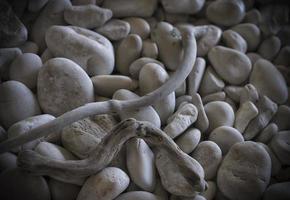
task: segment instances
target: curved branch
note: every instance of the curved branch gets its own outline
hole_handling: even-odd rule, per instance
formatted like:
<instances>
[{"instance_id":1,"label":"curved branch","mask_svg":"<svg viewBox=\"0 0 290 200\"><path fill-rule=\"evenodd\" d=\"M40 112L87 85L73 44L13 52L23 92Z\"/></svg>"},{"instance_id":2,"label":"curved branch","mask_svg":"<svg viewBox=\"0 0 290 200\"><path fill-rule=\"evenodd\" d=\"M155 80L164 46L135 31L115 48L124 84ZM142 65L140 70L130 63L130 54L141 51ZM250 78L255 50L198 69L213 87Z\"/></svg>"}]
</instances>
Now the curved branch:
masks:
<instances>
[{"instance_id":1,"label":"curved branch","mask_svg":"<svg viewBox=\"0 0 290 200\"><path fill-rule=\"evenodd\" d=\"M114 100L110 100L105 102L100 102L90 103L63 114L54 120L48 123L41 126L35 128L31 130L25 134L5 141L0 144L0 153L8 151L15 147L19 146L23 144L41 137L43 137L56 132L60 132L62 128L74 122L87 117L94 115L115 112L122 110L136 109L137 108L151 105L155 102L162 99L174 91L177 87L183 83L190 72L193 65L194 65L196 57L196 41L193 32L185 31L182 37L182 42L184 50L184 57L182 62L175 72L167 82L159 88L152 92L148 94L137 99L125 101Z\"/></svg>"}]
</instances>

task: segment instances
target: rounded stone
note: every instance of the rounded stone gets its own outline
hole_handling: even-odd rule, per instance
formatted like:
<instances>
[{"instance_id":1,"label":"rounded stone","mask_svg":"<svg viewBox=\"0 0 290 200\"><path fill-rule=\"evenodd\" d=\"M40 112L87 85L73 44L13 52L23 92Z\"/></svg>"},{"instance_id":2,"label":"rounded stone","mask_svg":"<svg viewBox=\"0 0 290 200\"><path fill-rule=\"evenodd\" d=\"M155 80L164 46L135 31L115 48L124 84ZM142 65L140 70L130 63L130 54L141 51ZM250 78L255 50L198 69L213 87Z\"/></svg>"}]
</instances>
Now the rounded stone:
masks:
<instances>
[{"instance_id":1,"label":"rounded stone","mask_svg":"<svg viewBox=\"0 0 290 200\"><path fill-rule=\"evenodd\" d=\"M290 131L282 131L277 133L273 138L270 143L270 146L273 151L278 158L282 164L286 165L290 165Z\"/></svg>"},{"instance_id":2,"label":"rounded stone","mask_svg":"<svg viewBox=\"0 0 290 200\"><path fill-rule=\"evenodd\" d=\"M264 193L263 198L263 200L289 200L290 198L290 189L289 191L290 186L290 182L289 181L287 182L276 183L271 185L270 185Z\"/></svg>"},{"instance_id":3,"label":"rounded stone","mask_svg":"<svg viewBox=\"0 0 290 200\"><path fill-rule=\"evenodd\" d=\"M48 182L49 187L51 194L51 199L54 200L69 200L76 199L78 194L80 190L80 187L76 185L62 182L54 179L52 178L50 178Z\"/></svg>"},{"instance_id":4,"label":"rounded stone","mask_svg":"<svg viewBox=\"0 0 290 200\"><path fill-rule=\"evenodd\" d=\"M137 200L135 199L142 200L160 200L160 198L158 196L148 192L142 191L131 191L133 192L129 192L121 194L120 196L115 199L116 200Z\"/></svg>"},{"instance_id":5,"label":"rounded stone","mask_svg":"<svg viewBox=\"0 0 290 200\"><path fill-rule=\"evenodd\" d=\"M42 62L39 56L35 54L31 53L24 53L16 58L11 64L10 67L9 76L11 80L15 80L21 82L27 86L28 88L33 89L36 87L38 74L39 71L42 66Z\"/></svg>"},{"instance_id":6,"label":"rounded stone","mask_svg":"<svg viewBox=\"0 0 290 200\"><path fill-rule=\"evenodd\" d=\"M187 130L180 136L175 140L176 144L180 147L181 150L188 154L192 152L196 147L198 144L201 138L201 134L200 130L199 130L195 128L190 128Z\"/></svg>"},{"instance_id":7,"label":"rounded stone","mask_svg":"<svg viewBox=\"0 0 290 200\"><path fill-rule=\"evenodd\" d=\"M122 19L130 24L130 33L132 34L136 34L140 36L143 40L149 37L150 33L150 27L147 21L142 18L136 17L131 17Z\"/></svg>"},{"instance_id":8,"label":"rounded stone","mask_svg":"<svg viewBox=\"0 0 290 200\"><path fill-rule=\"evenodd\" d=\"M226 155L229 150L230 150L231 146L235 144L236 143L243 142L244 140L243 136L242 135L237 129L227 126L220 126L212 131L209 136L209 140L214 142L219 146L221 150L223 155Z\"/></svg>"},{"instance_id":9,"label":"rounded stone","mask_svg":"<svg viewBox=\"0 0 290 200\"><path fill-rule=\"evenodd\" d=\"M283 76L272 63L264 59L259 59L254 65L253 70L250 76L250 83L255 86L260 95L266 95L272 100L279 104L281 104L285 103L288 97L288 90L286 82Z\"/></svg>"},{"instance_id":10,"label":"rounded stone","mask_svg":"<svg viewBox=\"0 0 290 200\"><path fill-rule=\"evenodd\" d=\"M260 145L256 143L251 141L241 142L233 145L228 153L225 157L219 169L217 177L217 181L218 187L224 196L231 200L250 200L248 199L256 200L260 199L268 184L270 180L271 174L271 161L270 157L265 149Z\"/></svg>"},{"instance_id":11,"label":"rounded stone","mask_svg":"<svg viewBox=\"0 0 290 200\"><path fill-rule=\"evenodd\" d=\"M48 60L39 72L37 89L38 93L38 99L42 109L46 113L51 114L55 116L58 116L66 112L90 102L94 101L94 90L93 85L90 79L83 69L71 60L64 58L56 58Z\"/></svg>"},{"instance_id":12,"label":"rounded stone","mask_svg":"<svg viewBox=\"0 0 290 200\"><path fill-rule=\"evenodd\" d=\"M0 173L1 173L6 170L10 169L18 167L17 166L17 157L16 155L9 152L5 152L5 153L0 154Z\"/></svg>"},{"instance_id":13,"label":"rounded stone","mask_svg":"<svg viewBox=\"0 0 290 200\"><path fill-rule=\"evenodd\" d=\"M28 174L30 173L25 172L18 168L7 170L6 171L0 174L0 199L15 200L23 199L36 200L50 200L50 193L49 188L45 180L42 176L32 175Z\"/></svg>"},{"instance_id":14,"label":"rounded stone","mask_svg":"<svg viewBox=\"0 0 290 200\"><path fill-rule=\"evenodd\" d=\"M231 84L238 85L244 82L248 77L252 69L251 62L248 57L244 54L236 50L220 46L216 46L211 49L208 54L208 59L209 57L210 62L217 73L226 81Z\"/></svg>"},{"instance_id":15,"label":"rounded stone","mask_svg":"<svg viewBox=\"0 0 290 200\"><path fill-rule=\"evenodd\" d=\"M36 98L29 88L26 87L23 83L16 81L6 81L0 85L0 123L7 129L13 124L19 121L35 115L40 114L40 108Z\"/></svg>"},{"instance_id":16,"label":"rounded stone","mask_svg":"<svg viewBox=\"0 0 290 200\"><path fill-rule=\"evenodd\" d=\"M232 108L228 103L221 101L212 101L214 102L207 103L204 107L206 114L209 120L209 127L207 131L209 133L216 128L222 126L228 126L232 127L234 123L235 117L235 116L234 112Z\"/></svg>"}]
</instances>

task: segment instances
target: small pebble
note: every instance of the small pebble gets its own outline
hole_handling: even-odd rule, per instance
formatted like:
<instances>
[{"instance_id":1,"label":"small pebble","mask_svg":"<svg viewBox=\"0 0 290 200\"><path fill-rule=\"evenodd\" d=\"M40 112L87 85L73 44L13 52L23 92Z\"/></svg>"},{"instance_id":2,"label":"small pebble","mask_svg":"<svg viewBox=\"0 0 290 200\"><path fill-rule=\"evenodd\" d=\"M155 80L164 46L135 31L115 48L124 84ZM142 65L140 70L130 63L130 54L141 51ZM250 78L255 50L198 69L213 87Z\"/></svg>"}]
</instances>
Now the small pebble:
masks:
<instances>
[{"instance_id":1,"label":"small pebble","mask_svg":"<svg viewBox=\"0 0 290 200\"><path fill-rule=\"evenodd\" d=\"M187 130L175 140L176 144L178 145L181 150L188 154L192 152L196 147L200 141L201 137L201 133L198 129L194 128L191 128Z\"/></svg>"}]
</instances>

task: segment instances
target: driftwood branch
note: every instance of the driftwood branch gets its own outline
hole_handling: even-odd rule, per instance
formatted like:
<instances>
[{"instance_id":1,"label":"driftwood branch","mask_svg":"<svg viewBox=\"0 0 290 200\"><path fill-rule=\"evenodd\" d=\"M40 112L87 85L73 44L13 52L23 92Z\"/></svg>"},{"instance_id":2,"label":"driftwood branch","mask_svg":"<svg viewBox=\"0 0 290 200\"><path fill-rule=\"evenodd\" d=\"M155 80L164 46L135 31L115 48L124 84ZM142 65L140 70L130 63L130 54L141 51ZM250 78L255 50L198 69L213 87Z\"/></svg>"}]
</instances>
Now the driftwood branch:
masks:
<instances>
[{"instance_id":1,"label":"driftwood branch","mask_svg":"<svg viewBox=\"0 0 290 200\"><path fill-rule=\"evenodd\" d=\"M105 102L100 102L90 103L63 114L54 120L48 123L33 129L25 134L5 141L0 144L0 153L8 151L15 147L19 146L23 144L41 137L47 136L53 133L59 132L66 126L74 122L79 120L93 115L109 113L116 112L124 110L128 110L151 105L155 102L162 99L174 91L178 87L183 83L190 72L192 67L195 62L197 50L195 37L193 32L188 31L185 30L182 37L183 50L183 54L184 58L180 65L175 72L167 82L159 88L152 92L148 94L137 99L125 101L114 100L110 100Z\"/></svg>"}]
</instances>

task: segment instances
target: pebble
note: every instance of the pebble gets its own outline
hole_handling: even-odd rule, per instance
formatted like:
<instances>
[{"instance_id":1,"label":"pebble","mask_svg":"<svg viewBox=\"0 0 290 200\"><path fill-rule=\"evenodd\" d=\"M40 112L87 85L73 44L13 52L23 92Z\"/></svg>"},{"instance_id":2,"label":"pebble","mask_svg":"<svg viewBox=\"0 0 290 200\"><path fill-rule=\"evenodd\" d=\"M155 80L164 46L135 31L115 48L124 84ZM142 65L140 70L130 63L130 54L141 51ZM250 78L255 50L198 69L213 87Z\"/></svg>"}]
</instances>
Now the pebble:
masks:
<instances>
[{"instance_id":1,"label":"pebble","mask_svg":"<svg viewBox=\"0 0 290 200\"><path fill-rule=\"evenodd\" d=\"M78 194L80 190L80 187L76 185L62 182L54 179L52 178L51 177L48 181L48 185L51 193L51 199L54 200L69 200L76 199Z\"/></svg>"},{"instance_id":2,"label":"pebble","mask_svg":"<svg viewBox=\"0 0 290 200\"><path fill-rule=\"evenodd\" d=\"M275 64L288 66L290 65L290 60L289 56L290 50L290 46L285 46L281 48L277 56L274 61Z\"/></svg>"},{"instance_id":3,"label":"pebble","mask_svg":"<svg viewBox=\"0 0 290 200\"><path fill-rule=\"evenodd\" d=\"M271 37L265 39L260 45L258 49L258 52L263 58L268 60L271 61L275 58L279 51L281 47L281 42L279 38L275 36L271 36Z\"/></svg>"},{"instance_id":4,"label":"pebble","mask_svg":"<svg viewBox=\"0 0 290 200\"><path fill-rule=\"evenodd\" d=\"M1 8L0 17L0 27L1 25L0 34L0 48L4 48L13 47L23 44L27 39L28 35L28 32L26 28L22 23L17 16L13 11L10 5L5 1L1 1L0 4L0 10Z\"/></svg>"},{"instance_id":5,"label":"pebble","mask_svg":"<svg viewBox=\"0 0 290 200\"><path fill-rule=\"evenodd\" d=\"M100 27L94 30L97 32L106 37L110 40L113 41L117 41L123 39L127 37L130 31L130 24L127 22L123 20L116 19L112 19L110 20Z\"/></svg>"},{"instance_id":6,"label":"pebble","mask_svg":"<svg viewBox=\"0 0 290 200\"><path fill-rule=\"evenodd\" d=\"M40 108L36 98L32 92L22 83L17 81L8 81L0 84L0 123L7 129L12 125L17 122L32 116L40 114Z\"/></svg>"},{"instance_id":7,"label":"pebble","mask_svg":"<svg viewBox=\"0 0 290 200\"><path fill-rule=\"evenodd\" d=\"M0 174L0 188L1 186L0 195L0 199L15 200L23 199L36 200L50 200L51 198L49 188L47 184L45 179L42 176L32 175L18 168L13 168L15 169L10 169Z\"/></svg>"},{"instance_id":8,"label":"pebble","mask_svg":"<svg viewBox=\"0 0 290 200\"><path fill-rule=\"evenodd\" d=\"M131 17L122 19L130 24L130 34L135 34L140 36L142 40L147 39L150 35L150 27L147 21L142 18L138 17Z\"/></svg>"},{"instance_id":9,"label":"pebble","mask_svg":"<svg viewBox=\"0 0 290 200\"><path fill-rule=\"evenodd\" d=\"M72 61L68 59L64 58L54 58L46 62L39 72L37 85L38 97L39 102L42 109L45 113L51 114L55 116L58 116L64 113L87 103L94 101L94 90L93 85L90 79L83 69L78 65Z\"/></svg>"},{"instance_id":10,"label":"pebble","mask_svg":"<svg viewBox=\"0 0 290 200\"><path fill-rule=\"evenodd\" d=\"M208 103L204 107L205 111L209 121L209 127L207 131L209 133L216 128L222 126L228 126L232 127L234 123L235 117L235 116L234 112L232 108L228 103L221 101L216 101Z\"/></svg>"},{"instance_id":11,"label":"pebble","mask_svg":"<svg viewBox=\"0 0 290 200\"><path fill-rule=\"evenodd\" d=\"M155 109L151 106L147 106L145 107L140 108L133 110L126 111L122 111L119 113L121 120L124 120L129 118L133 118L140 121L147 121L153 124L157 127L159 128L161 127L161 123L160 118L158 114ZM113 96L113 99L122 100L130 100L135 99L140 97L136 94L128 90L122 89L120 89L115 92Z\"/></svg>"},{"instance_id":12,"label":"pebble","mask_svg":"<svg viewBox=\"0 0 290 200\"><path fill-rule=\"evenodd\" d=\"M283 76L282 75L273 64L266 60L262 59L259 59L254 65L253 70L250 76L250 83L254 85L261 96L262 95L266 95L272 100L279 104L285 103L288 97L288 91L286 82Z\"/></svg>"},{"instance_id":13,"label":"pebble","mask_svg":"<svg viewBox=\"0 0 290 200\"><path fill-rule=\"evenodd\" d=\"M237 143L232 146L228 153L225 157L218 171L217 180L217 184L219 189L228 199L233 200L238 200L259 199L261 198L266 188L269 183L271 174L271 159L267 152L263 147L256 143L251 141Z\"/></svg>"},{"instance_id":14,"label":"pebble","mask_svg":"<svg viewBox=\"0 0 290 200\"><path fill-rule=\"evenodd\" d=\"M9 139L23 135L27 132L37 127L45 124L55 119L55 117L51 115L47 114L41 114L43 115L38 115L24 119L24 120L19 121L11 126L8 130L7 132L8 138ZM26 143L20 147L16 148L13 149L14 152L17 152L21 150L22 149L33 149L39 142L39 140L33 140L33 141Z\"/></svg>"},{"instance_id":15,"label":"pebble","mask_svg":"<svg viewBox=\"0 0 290 200\"><path fill-rule=\"evenodd\" d=\"M205 176L205 180L211 180L214 178L215 178L218 168L222 160L222 152L218 145L215 143L211 141L204 141L200 143L199 143L195 150L192 152L191 156L198 161L203 168L204 170Z\"/></svg>"},{"instance_id":16,"label":"pebble","mask_svg":"<svg viewBox=\"0 0 290 200\"><path fill-rule=\"evenodd\" d=\"M192 94L197 93L200 87L201 82L205 72L206 66L206 64L205 59L201 58L202 57L197 57L194 65L191 72L190 73L187 78L187 86L188 94L190 95L194 95Z\"/></svg>"},{"instance_id":17,"label":"pebble","mask_svg":"<svg viewBox=\"0 0 290 200\"><path fill-rule=\"evenodd\" d=\"M290 117L290 107L286 105L280 105L278 108L278 109L272 120L272 122L276 124L278 127L279 131L286 130L290 130L290 125L289 121Z\"/></svg>"},{"instance_id":18,"label":"pebble","mask_svg":"<svg viewBox=\"0 0 290 200\"><path fill-rule=\"evenodd\" d=\"M255 141L260 142L265 144L269 143L274 136L278 133L278 127L275 123L271 123L267 125L259 134L255 140Z\"/></svg>"},{"instance_id":19,"label":"pebble","mask_svg":"<svg viewBox=\"0 0 290 200\"><path fill-rule=\"evenodd\" d=\"M279 172L281 168L281 163L278 159L277 157L269 147L268 145L261 143L257 143L259 144L266 150L269 155L271 159L271 176L276 176Z\"/></svg>"},{"instance_id":20,"label":"pebble","mask_svg":"<svg viewBox=\"0 0 290 200\"><path fill-rule=\"evenodd\" d=\"M247 44L244 38L236 32L232 30L225 30L222 35L222 39L225 43L227 47L234 49L243 53L245 53L247 50Z\"/></svg>"},{"instance_id":21,"label":"pebble","mask_svg":"<svg viewBox=\"0 0 290 200\"><path fill-rule=\"evenodd\" d=\"M197 146L200 141L201 137L201 131L195 128L190 128L187 130L177 138L176 138L175 142L179 147L182 151L188 154L192 152Z\"/></svg>"},{"instance_id":22,"label":"pebble","mask_svg":"<svg viewBox=\"0 0 290 200\"><path fill-rule=\"evenodd\" d=\"M102 8L96 5L89 4L87 5L71 6L65 9L64 12L64 18L67 23L76 26L84 28L91 29L99 27L106 23L108 20L112 18L113 14L111 10Z\"/></svg>"},{"instance_id":23,"label":"pebble","mask_svg":"<svg viewBox=\"0 0 290 200\"><path fill-rule=\"evenodd\" d=\"M206 17L212 22L218 25L225 26L232 26L241 22L245 15L245 6L242 0L218 0L213 2L212 2L207 6L206 11Z\"/></svg>"},{"instance_id":24,"label":"pebble","mask_svg":"<svg viewBox=\"0 0 290 200\"><path fill-rule=\"evenodd\" d=\"M199 195L203 196L206 200L213 200L215 198L217 191L217 187L216 182L212 181L207 181L207 188L204 192Z\"/></svg>"},{"instance_id":25,"label":"pebble","mask_svg":"<svg viewBox=\"0 0 290 200\"><path fill-rule=\"evenodd\" d=\"M243 87L239 86L228 85L230 86L226 86L224 89L225 92L227 96L228 97L230 98L237 103L241 102L240 101L241 91L242 93Z\"/></svg>"},{"instance_id":26,"label":"pebble","mask_svg":"<svg viewBox=\"0 0 290 200\"><path fill-rule=\"evenodd\" d=\"M120 44L117 49L116 52L116 67L119 72L123 75L129 75L129 68L131 63L140 57L142 49L142 41L141 37L135 34L130 34L120 42Z\"/></svg>"},{"instance_id":27,"label":"pebble","mask_svg":"<svg viewBox=\"0 0 290 200\"><path fill-rule=\"evenodd\" d=\"M255 63L257 61L262 58L258 53L251 52L246 54L250 60L252 65L252 67Z\"/></svg>"},{"instance_id":28,"label":"pebble","mask_svg":"<svg viewBox=\"0 0 290 200\"><path fill-rule=\"evenodd\" d=\"M117 197L115 200L137 200L135 199L142 200L159 200L161 199L157 196L151 193L144 191L134 191L130 192L124 193Z\"/></svg>"},{"instance_id":29,"label":"pebble","mask_svg":"<svg viewBox=\"0 0 290 200\"><path fill-rule=\"evenodd\" d=\"M197 119L195 123L195 127L197 128L203 133L208 129L209 125L209 121L204 109L204 106L201 98L199 94L197 93L193 94L192 93L191 99L191 103L196 106L196 107L198 111L198 115Z\"/></svg>"},{"instance_id":30,"label":"pebble","mask_svg":"<svg viewBox=\"0 0 290 200\"><path fill-rule=\"evenodd\" d=\"M288 131L282 131L277 133L272 139L270 143L270 147L283 165L289 165L290 163L289 156L290 158L290 131L286 130Z\"/></svg>"},{"instance_id":31,"label":"pebble","mask_svg":"<svg viewBox=\"0 0 290 200\"><path fill-rule=\"evenodd\" d=\"M286 200L290 199L290 189L289 191L290 186L290 182L288 181L289 182L276 183L269 186L265 192L263 196L263 200L274 200L272 199L279 200Z\"/></svg>"},{"instance_id":32,"label":"pebble","mask_svg":"<svg viewBox=\"0 0 290 200\"><path fill-rule=\"evenodd\" d=\"M10 65L9 76L11 80L15 80L21 82L26 85L29 89L33 89L36 87L38 74L39 71L42 66L42 62L39 56L35 54L31 53L24 53L16 58Z\"/></svg>"},{"instance_id":33,"label":"pebble","mask_svg":"<svg viewBox=\"0 0 290 200\"><path fill-rule=\"evenodd\" d=\"M259 114L258 108L250 101L245 101L247 102L242 103L239 108L236 112L235 114L235 118L234 127L241 133L243 133L244 132L251 121L252 120Z\"/></svg>"},{"instance_id":34,"label":"pebble","mask_svg":"<svg viewBox=\"0 0 290 200\"><path fill-rule=\"evenodd\" d=\"M246 14L243 20L243 23L250 23L254 24L258 26L261 22L262 20L262 16L259 10L258 10L254 8L250 10L246 13ZM248 0L251 1L253 0Z\"/></svg>"},{"instance_id":35,"label":"pebble","mask_svg":"<svg viewBox=\"0 0 290 200\"><path fill-rule=\"evenodd\" d=\"M186 104L180 107L173 115L168 118L167 123L167 124L163 130L165 133L173 139L180 135L197 120L198 112L197 108L192 104L190 103L186 103Z\"/></svg>"},{"instance_id":36,"label":"pebble","mask_svg":"<svg viewBox=\"0 0 290 200\"><path fill-rule=\"evenodd\" d=\"M226 97L226 96L225 92L217 92L215 93L214 93L204 96L202 99L203 104L206 104L213 101L225 101Z\"/></svg>"},{"instance_id":37,"label":"pebble","mask_svg":"<svg viewBox=\"0 0 290 200\"><path fill-rule=\"evenodd\" d=\"M115 60L114 55L114 51L113 47L111 43L108 39L101 35L93 31L79 27L71 26L51 26L47 31L45 36L45 40L49 49L55 57L62 57L70 59L75 62L85 70L90 76L99 75L106 75L111 74L114 68Z\"/></svg>"},{"instance_id":38,"label":"pebble","mask_svg":"<svg viewBox=\"0 0 290 200\"><path fill-rule=\"evenodd\" d=\"M153 192L156 184L156 173L154 155L150 148L149 147L145 142L144 140L137 138L133 138L126 143L126 155L127 167L130 177L134 183L140 187L142 189L149 192Z\"/></svg>"},{"instance_id":39,"label":"pebble","mask_svg":"<svg viewBox=\"0 0 290 200\"><path fill-rule=\"evenodd\" d=\"M154 59L147 57L142 57L138 59L131 63L130 67L129 68L129 72L131 77L135 79L139 79L139 75L141 70L146 64L153 63L160 65L163 69L164 67L163 63L155 59Z\"/></svg>"},{"instance_id":40,"label":"pebble","mask_svg":"<svg viewBox=\"0 0 290 200\"><path fill-rule=\"evenodd\" d=\"M136 89L138 86L138 82L135 80L134 80L127 76L117 75L99 75L91 78L94 88L96 94L101 96L108 97L112 97L115 92L120 89L124 89L132 91Z\"/></svg>"},{"instance_id":41,"label":"pebble","mask_svg":"<svg viewBox=\"0 0 290 200\"><path fill-rule=\"evenodd\" d=\"M238 85L244 82L248 77L252 69L250 61L246 55L236 50L220 46L216 46L209 51L208 57L210 61L210 62L217 73L227 82L231 84Z\"/></svg>"},{"instance_id":42,"label":"pebble","mask_svg":"<svg viewBox=\"0 0 290 200\"><path fill-rule=\"evenodd\" d=\"M237 143L245 141L242 135L237 129L227 126L220 126L212 131L210 134L208 139L211 141L215 142L220 148L222 152L222 155L226 155L232 146Z\"/></svg>"},{"instance_id":43,"label":"pebble","mask_svg":"<svg viewBox=\"0 0 290 200\"><path fill-rule=\"evenodd\" d=\"M7 134L5 130L1 125L0 127L0 144L3 140L4 141L8 138Z\"/></svg>"},{"instance_id":44,"label":"pebble","mask_svg":"<svg viewBox=\"0 0 290 200\"><path fill-rule=\"evenodd\" d=\"M17 168L17 156L14 154L9 152L5 152L5 153L0 154L0 174L4 172L6 170Z\"/></svg>"},{"instance_id":45,"label":"pebble","mask_svg":"<svg viewBox=\"0 0 290 200\"><path fill-rule=\"evenodd\" d=\"M125 172L118 168L112 167L109 167L105 168L96 174L89 177L84 184L81 189L77 197L77 200L92 200L96 199L101 200L112 200L114 199L120 194L128 187L130 180L128 176Z\"/></svg>"},{"instance_id":46,"label":"pebble","mask_svg":"<svg viewBox=\"0 0 290 200\"><path fill-rule=\"evenodd\" d=\"M249 23L241 23L243 24L239 24L231 28L231 29L239 34L245 39L247 43L247 47L248 51L255 51L257 48L260 42L261 38L261 34L260 30L255 24Z\"/></svg>"},{"instance_id":47,"label":"pebble","mask_svg":"<svg viewBox=\"0 0 290 200\"><path fill-rule=\"evenodd\" d=\"M20 49L18 48L0 48L0 82L1 84L1 79L4 80L8 80L9 78L9 69L10 65L14 60L17 57L22 54Z\"/></svg>"},{"instance_id":48,"label":"pebble","mask_svg":"<svg viewBox=\"0 0 290 200\"><path fill-rule=\"evenodd\" d=\"M144 41L143 42L142 51L141 53L142 57L152 58L153 59L157 59L157 58L159 54L158 48L156 43L150 40L146 40ZM129 69L130 71L130 66Z\"/></svg>"},{"instance_id":49,"label":"pebble","mask_svg":"<svg viewBox=\"0 0 290 200\"><path fill-rule=\"evenodd\" d=\"M205 0L196 0L190 1L184 0L180 1L172 0L161 0L161 3L165 11L169 13L180 14L194 14L200 11L203 7L205 3Z\"/></svg>"},{"instance_id":50,"label":"pebble","mask_svg":"<svg viewBox=\"0 0 290 200\"><path fill-rule=\"evenodd\" d=\"M39 49L36 43L35 43L31 41L26 41L25 43L19 46L19 47L23 54L24 53L29 53L38 54Z\"/></svg>"}]
</instances>

